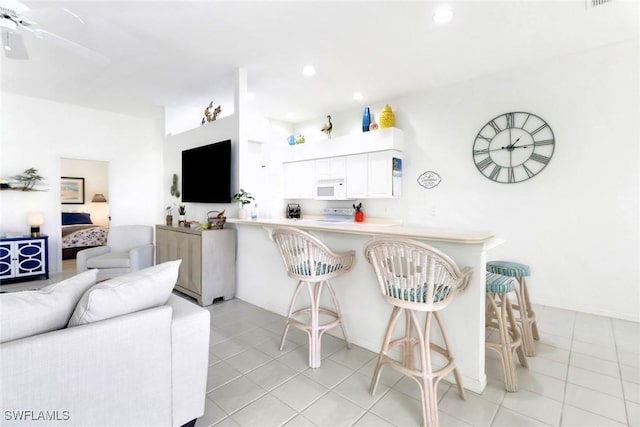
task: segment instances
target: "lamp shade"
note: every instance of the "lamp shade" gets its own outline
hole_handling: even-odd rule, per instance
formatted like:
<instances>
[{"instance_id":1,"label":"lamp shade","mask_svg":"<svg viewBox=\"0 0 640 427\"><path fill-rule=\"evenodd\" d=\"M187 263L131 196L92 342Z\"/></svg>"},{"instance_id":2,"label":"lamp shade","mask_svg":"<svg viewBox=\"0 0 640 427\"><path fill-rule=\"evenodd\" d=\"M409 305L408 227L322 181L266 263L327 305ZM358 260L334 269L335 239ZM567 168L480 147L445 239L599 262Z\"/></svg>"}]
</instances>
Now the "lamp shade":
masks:
<instances>
[{"instance_id":1,"label":"lamp shade","mask_svg":"<svg viewBox=\"0 0 640 427\"><path fill-rule=\"evenodd\" d=\"M41 213L29 213L27 219L28 225L33 226L39 226L43 224L44 220L43 214Z\"/></svg>"},{"instance_id":2,"label":"lamp shade","mask_svg":"<svg viewBox=\"0 0 640 427\"><path fill-rule=\"evenodd\" d=\"M91 202L96 203L102 203L107 202L106 198L105 198L104 194L100 193L96 193L93 197L91 201Z\"/></svg>"}]
</instances>

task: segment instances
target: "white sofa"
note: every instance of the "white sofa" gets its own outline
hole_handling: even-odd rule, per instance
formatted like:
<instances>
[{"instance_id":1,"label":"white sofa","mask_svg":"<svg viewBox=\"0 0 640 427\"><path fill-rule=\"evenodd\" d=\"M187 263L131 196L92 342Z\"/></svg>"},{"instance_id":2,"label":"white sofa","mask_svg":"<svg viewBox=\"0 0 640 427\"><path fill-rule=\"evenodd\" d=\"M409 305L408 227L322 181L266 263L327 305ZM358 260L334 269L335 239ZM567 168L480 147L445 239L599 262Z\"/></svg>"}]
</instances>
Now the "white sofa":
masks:
<instances>
[{"instance_id":1,"label":"white sofa","mask_svg":"<svg viewBox=\"0 0 640 427\"><path fill-rule=\"evenodd\" d=\"M96 272L87 272L70 279L71 285L53 285L30 295L26 292L0 295L0 389L0 424L8 426L40 425L95 426L180 426L194 421L204 413L209 343L209 312L195 304L171 293L180 260L157 266L94 285ZM156 284L170 293L159 298L151 297L151 308L133 300L144 294L143 299L153 292ZM35 305L39 321L30 326L14 319ZM44 322L50 330L32 335ZM66 318L70 326L58 328Z\"/></svg>"}]
</instances>

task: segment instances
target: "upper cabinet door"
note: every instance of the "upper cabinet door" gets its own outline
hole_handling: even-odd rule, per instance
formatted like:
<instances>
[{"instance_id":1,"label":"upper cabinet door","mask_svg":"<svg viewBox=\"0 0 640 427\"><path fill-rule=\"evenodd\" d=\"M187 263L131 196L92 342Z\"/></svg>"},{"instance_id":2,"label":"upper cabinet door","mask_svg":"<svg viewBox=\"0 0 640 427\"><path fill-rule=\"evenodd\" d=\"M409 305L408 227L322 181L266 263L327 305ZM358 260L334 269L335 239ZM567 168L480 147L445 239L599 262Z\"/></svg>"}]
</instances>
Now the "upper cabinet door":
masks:
<instances>
[{"instance_id":1,"label":"upper cabinet door","mask_svg":"<svg viewBox=\"0 0 640 427\"><path fill-rule=\"evenodd\" d=\"M314 172L315 168L313 160L306 161L283 163L284 187L284 199L313 199L315 194L315 176Z\"/></svg>"},{"instance_id":2,"label":"upper cabinet door","mask_svg":"<svg viewBox=\"0 0 640 427\"><path fill-rule=\"evenodd\" d=\"M315 160L315 180L323 180L340 179L345 178L346 173L345 158L344 156L338 156L340 157L324 158Z\"/></svg>"},{"instance_id":3,"label":"upper cabinet door","mask_svg":"<svg viewBox=\"0 0 640 427\"><path fill-rule=\"evenodd\" d=\"M351 199L364 198L368 197L368 155L366 154L350 155L346 157L346 190L347 198Z\"/></svg>"}]
</instances>

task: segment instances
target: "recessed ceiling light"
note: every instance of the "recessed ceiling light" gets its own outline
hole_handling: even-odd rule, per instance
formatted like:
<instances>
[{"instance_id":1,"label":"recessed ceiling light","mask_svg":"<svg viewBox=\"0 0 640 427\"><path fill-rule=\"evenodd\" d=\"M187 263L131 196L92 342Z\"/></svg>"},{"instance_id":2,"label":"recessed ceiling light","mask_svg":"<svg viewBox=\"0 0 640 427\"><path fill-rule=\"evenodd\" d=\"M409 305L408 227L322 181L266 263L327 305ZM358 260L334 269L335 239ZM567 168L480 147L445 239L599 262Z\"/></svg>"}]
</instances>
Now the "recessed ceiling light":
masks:
<instances>
[{"instance_id":1,"label":"recessed ceiling light","mask_svg":"<svg viewBox=\"0 0 640 427\"><path fill-rule=\"evenodd\" d=\"M311 65L308 65L303 68L303 75L308 76L313 76L317 73L316 72L315 68Z\"/></svg>"},{"instance_id":2,"label":"recessed ceiling light","mask_svg":"<svg viewBox=\"0 0 640 427\"><path fill-rule=\"evenodd\" d=\"M360 92L354 92L353 97L354 100L358 101L363 99L363 94Z\"/></svg>"},{"instance_id":3,"label":"recessed ceiling light","mask_svg":"<svg viewBox=\"0 0 640 427\"><path fill-rule=\"evenodd\" d=\"M433 21L439 24L443 24L449 22L453 17L453 11L449 5L438 6L433 15Z\"/></svg>"}]
</instances>

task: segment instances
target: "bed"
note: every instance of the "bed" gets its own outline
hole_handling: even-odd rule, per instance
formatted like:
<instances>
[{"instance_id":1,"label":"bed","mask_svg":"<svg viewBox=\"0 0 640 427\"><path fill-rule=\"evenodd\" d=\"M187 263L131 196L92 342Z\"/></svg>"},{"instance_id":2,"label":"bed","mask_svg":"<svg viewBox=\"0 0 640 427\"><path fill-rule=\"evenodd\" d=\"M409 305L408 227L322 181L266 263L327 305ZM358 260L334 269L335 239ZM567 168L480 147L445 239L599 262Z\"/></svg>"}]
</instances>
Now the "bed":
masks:
<instances>
[{"instance_id":1,"label":"bed","mask_svg":"<svg viewBox=\"0 0 640 427\"><path fill-rule=\"evenodd\" d=\"M78 251L98 246L104 246L106 242L108 227L93 224L89 213L71 212L62 212L62 259L75 259Z\"/></svg>"}]
</instances>

